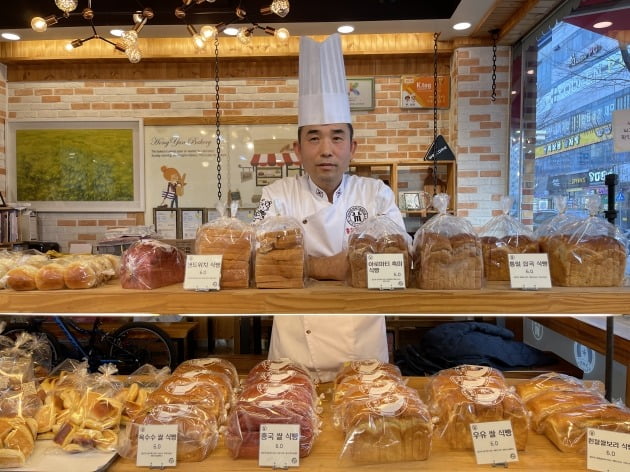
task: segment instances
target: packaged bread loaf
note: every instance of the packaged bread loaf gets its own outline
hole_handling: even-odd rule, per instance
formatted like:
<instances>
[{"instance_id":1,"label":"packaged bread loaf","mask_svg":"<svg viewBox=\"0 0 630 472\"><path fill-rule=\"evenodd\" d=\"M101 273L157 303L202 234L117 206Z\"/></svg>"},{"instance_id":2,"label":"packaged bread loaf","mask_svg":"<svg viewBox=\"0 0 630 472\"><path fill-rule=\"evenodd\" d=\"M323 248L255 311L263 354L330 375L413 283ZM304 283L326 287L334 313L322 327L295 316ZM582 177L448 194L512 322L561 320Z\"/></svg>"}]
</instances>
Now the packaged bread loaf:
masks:
<instances>
[{"instance_id":1,"label":"packaged bread loaf","mask_svg":"<svg viewBox=\"0 0 630 472\"><path fill-rule=\"evenodd\" d=\"M534 237L538 242L541 252L546 253L548 252L547 243L547 239L561 227L568 223L577 220L577 216L567 212L567 196L556 195L553 198L554 207L557 212L556 214L543 222L534 229Z\"/></svg>"},{"instance_id":2,"label":"packaged bread loaf","mask_svg":"<svg viewBox=\"0 0 630 472\"><path fill-rule=\"evenodd\" d=\"M509 197L504 197L501 202L502 213L490 219L479 231L482 247L484 274L487 281L510 281L509 262L509 254L539 253L539 246L532 233L525 225L509 214L513 200Z\"/></svg>"},{"instance_id":3,"label":"packaged bread loaf","mask_svg":"<svg viewBox=\"0 0 630 472\"><path fill-rule=\"evenodd\" d=\"M255 227L255 284L257 288L303 288L305 276L305 254L303 233L299 222L292 217L280 216L272 216L265 219Z\"/></svg>"},{"instance_id":4,"label":"packaged bread loaf","mask_svg":"<svg viewBox=\"0 0 630 472\"><path fill-rule=\"evenodd\" d=\"M624 279L627 255L627 240L623 236L618 228L599 216L600 198L597 194L587 198L587 206L590 216L586 219L569 222L561 227L553 234L546 238L546 248L549 260L549 265L552 284L561 286L596 287L609 287L622 285Z\"/></svg>"},{"instance_id":5,"label":"packaged bread loaf","mask_svg":"<svg viewBox=\"0 0 630 472\"><path fill-rule=\"evenodd\" d=\"M121 436L117 452L123 457L134 460L137 456L138 444L138 436L144 425L177 425L177 449L176 457L178 462L198 462L204 460L216 447L218 440L218 429L215 417L207 414L206 410L194 405L182 403L176 404L163 404L155 405L133 418Z\"/></svg>"},{"instance_id":6,"label":"packaged bread loaf","mask_svg":"<svg viewBox=\"0 0 630 472\"><path fill-rule=\"evenodd\" d=\"M196 234L195 245L195 254L220 255L222 258L220 284L220 288L249 288L254 234L251 226L239 220L236 216L237 206L233 204L231 217L221 216L199 227Z\"/></svg>"},{"instance_id":7,"label":"packaged bread loaf","mask_svg":"<svg viewBox=\"0 0 630 472\"><path fill-rule=\"evenodd\" d=\"M385 215L378 215L369 218L354 229L348 239L348 259L350 270L350 284L357 288L368 288L368 279L367 254L402 254L402 265L400 269L404 271L404 277L405 285L397 288L404 288L408 286L410 270L409 250L411 243L411 239L404 229L398 226L395 222Z\"/></svg>"},{"instance_id":8,"label":"packaged bread loaf","mask_svg":"<svg viewBox=\"0 0 630 472\"><path fill-rule=\"evenodd\" d=\"M243 383L243 389L239 394L235 405L228 418L225 439L226 446L233 458L258 458L262 424L296 424L300 425L299 448L300 457L305 457L309 455L320 430L320 424L318 400L312 395L316 388L304 372L287 370L270 371L268 361L262 367L258 365L251 369ZM290 364L282 361L281 364L286 368ZM279 381L274 375L283 375Z\"/></svg>"},{"instance_id":9,"label":"packaged bread loaf","mask_svg":"<svg viewBox=\"0 0 630 472\"><path fill-rule=\"evenodd\" d=\"M173 246L154 239L143 239L134 243L123 253L120 271L120 279L122 287L128 289L152 289L183 282L185 274L186 258L184 252Z\"/></svg>"},{"instance_id":10,"label":"packaged bread loaf","mask_svg":"<svg viewBox=\"0 0 630 472\"><path fill-rule=\"evenodd\" d=\"M501 372L488 367L478 366L461 366L456 368L440 371L428 381L428 403L430 411L438 418L437 429L438 434L445 439L452 449L473 449L470 425L474 423L510 420L517 449L522 451L526 448L529 426L529 417L522 400L506 383Z\"/></svg>"},{"instance_id":11,"label":"packaged bread loaf","mask_svg":"<svg viewBox=\"0 0 630 472\"><path fill-rule=\"evenodd\" d=\"M480 240L471 224L463 218L447 214L449 196L443 193L433 196L433 206L438 210L438 214L433 217L420 227L414 236L412 253L413 257L413 270L417 287L423 289L480 289L482 285L483 271L483 259Z\"/></svg>"}]
</instances>

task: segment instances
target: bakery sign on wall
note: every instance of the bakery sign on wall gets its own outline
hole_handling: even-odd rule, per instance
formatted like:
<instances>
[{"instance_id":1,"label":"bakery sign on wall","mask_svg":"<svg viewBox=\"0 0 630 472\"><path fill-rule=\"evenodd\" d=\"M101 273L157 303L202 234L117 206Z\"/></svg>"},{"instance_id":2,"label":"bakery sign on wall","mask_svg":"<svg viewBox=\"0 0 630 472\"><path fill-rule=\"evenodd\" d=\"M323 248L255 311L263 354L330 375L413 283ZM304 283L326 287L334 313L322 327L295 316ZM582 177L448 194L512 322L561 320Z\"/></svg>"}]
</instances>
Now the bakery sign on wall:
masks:
<instances>
[{"instance_id":1,"label":"bakery sign on wall","mask_svg":"<svg viewBox=\"0 0 630 472\"><path fill-rule=\"evenodd\" d=\"M435 78L432 76L401 76L401 99L400 107L404 109L409 108L434 108L434 86ZM450 77L441 75L437 77L437 108L442 109L448 109L450 105Z\"/></svg>"}]
</instances>

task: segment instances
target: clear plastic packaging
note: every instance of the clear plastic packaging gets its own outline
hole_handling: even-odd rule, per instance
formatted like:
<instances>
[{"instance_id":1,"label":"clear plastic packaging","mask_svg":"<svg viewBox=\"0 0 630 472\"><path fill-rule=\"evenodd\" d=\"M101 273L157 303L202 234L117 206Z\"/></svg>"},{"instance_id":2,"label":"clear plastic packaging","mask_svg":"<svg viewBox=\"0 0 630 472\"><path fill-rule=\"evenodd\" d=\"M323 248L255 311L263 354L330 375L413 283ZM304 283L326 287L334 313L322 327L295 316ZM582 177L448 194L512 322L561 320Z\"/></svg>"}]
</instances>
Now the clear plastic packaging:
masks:
<instances>
[{"instance_id":1,"label":"clear plastic packaging","mask_svg":"<svg viewBox=\"0 0 630 472\"><path fill-rule=\"evenodd\" d=\"M239 202L234 202L231 209L231 217L224 216L225 207L223 203L217 205L217 210L221 213L219 217L206 223L197 229L194 254L217 255L222 255L221 275L220 284L221 288L247 288L250 284L251 263L252 257L254 234L252 226L243 222L236 217Z\"/></svg>"},{"instance_id":2,"label":"clear plastic packaging","mask_svg":"<svg viewBox=\"0 0 630 472\"><path fill-rule=\"evenodd\" d=\"M126 289L137 289L148 290L183 282L185 277L186 257L183 251L171 245L152 239L136 241L123 253L120 274L121 286Z\"/></svg>"},{"instance_id":3,"label":"clear plastic packaging","mask_svg":"<svg viewBox=\"0 0 630 472\"><path fill-rule=\"evenodd\" d=\"M304 241L302 229L299 222L295 218L284 216L270 216L255 226L256 235L255 248L255 284L257 288L304 288L306 274Z\"/></svg>"},{"instance_id":4,"label":"clear plastic packaging","mask_svg":"<svg viewBox=\"0 0 630 472\"><path fill-rule=\"evenodd\" d=\"M138 439L142 426L147 425L177 425L177 453L176 457L178 462L198 462L204 460L216 447L219 435L216 420L213 416L209 416L205 410L199 406L187 404L161 404L156 405L136 416L122 433L117 450L118 454L128 459L135 459L137 455Z\"/></svg>"},{"instance_id":5,"label":"clear plastic packaging","mask_svg":"<svg viewBox=\"0 0 630 472\"><path fill-rule=\"evenodd\" d=\"M601 198L597 195L592 195L587 200L588 218L567 223L561 227L547 238L546 247L548 255L551 278L553 285L563 286L598 287L622 286L625 273L628 242L619 229L598 215L601 204Z\"/></svg>"},{"instance_id":6,"label":"clear plastic packaging","mask_svg":"<svg viewBox=\"0 0 630 472\"><path fill-rule=\"evenodd\" d=\"M541 252L547 252L547 247L546 242L548 237L557 231L558 229L566 224L579 219L575 216L567 213L567 196L553 196L554 206L557 210L557 214L545 221L536 228L533 234L540 246Z\"/></svg>"},{"instance_id":7,"label":"clear plastic packaging","mask_svg":"<svg viewBox=\"0 0 630 472\"><path fill-rule=\"evenodd\" d=\"M443 193L433 196L433 206L438 210L438 215L434 216L418 229L414 236L412 253L413 257L413 269L416 285L422 289L481 289L483 277L483 259L480 239L473 227L466 219L448 214L447 210L449 201L449 195Z\"/></svg>"},{"instance_id":8,"label":"clear plastic packaging","mask_svg":"<svg viewBox=\"0 0 630 472\"><path fill-rule=\"evenodd\" d=\"M604 385L598 381L591 381L588 388L583 381L572 376L556 372L547 372L519 383L515 387L517 392L521 398L526 404L533 398L539 394L552 390L559 391L578 391L586 389L604 395Z\"/></svg>"},{"instance_id":9,"label":"clear plastic packaging","mask_svg":"<svg viewBox=\"0 0 630 472\"><path fill-rule=\"evenodd\" d=\"M394 364L383 362L377 359L361 359L359 360L347 361L343 363L337 372L335 377L334 384L335 388L344 381L347 377L359 374L362 375L375 375L383 372L402 379L402 375L400 369Z\"/></svg>"},{"instance_id":10,"label":"clear plastic packaging","mask_svg":"<svg viewBox=\"0 0 630 472\"><path fill-rule=\"evenodd\" d=\"M185 372L189 370L197 370L201 368L208 371L220 373L226 376L229 379L234 391L239 387L240 383L238 372L233 363L226 359L214 357L210 357L208 358L198 358L185 360L175 369L174 373L177 374Z\"/></svg>"},{"instance_id":11,"label":"clear plastic packaging","mask_svg":"<svg viewBox=\"0 0 630 472\"><path fill-rule=\"evenodd\" d=\"M479 231L484 261L484 274L487 281L510 281L509 264L509 254L538 253L540 248L531 231L517 219L508 214L513 202L511 197L503 197L501 201L502 213L490 219Z\"/></svg>"},{"instance_id":12,"label":"clear plastic packaging","mask_svg":"<svg viewBox=\"0 0 630 472\"><path fill-rule=\"evenodd\" d=\"M353 230L348 239L348 260L350 268L350 285L357 288L367 288L368 284L367 254L402 254L405 276L405 287L409 286L410 276L410 262L409 251L411 244L411 237L397 224L386 215L378 215L369 218Z\"/></svg>"},{"instance_id":13,"label":"clear plastic packaging","mask_svg":"<svg viewBox=\"0 0 630 472\"><path fill-rule=\"evenodd\" d=\"M521 399L512 388L508 387L501 373L495 369L482 366L463 366L441 371L430 378L427 388L429 411L437 417L436 431L449 445L452 449L474 449L469 426L473 423L510 420L517 450L526 449L529 427L529 418L528 413Z\"/></svg>"}]
</instances>

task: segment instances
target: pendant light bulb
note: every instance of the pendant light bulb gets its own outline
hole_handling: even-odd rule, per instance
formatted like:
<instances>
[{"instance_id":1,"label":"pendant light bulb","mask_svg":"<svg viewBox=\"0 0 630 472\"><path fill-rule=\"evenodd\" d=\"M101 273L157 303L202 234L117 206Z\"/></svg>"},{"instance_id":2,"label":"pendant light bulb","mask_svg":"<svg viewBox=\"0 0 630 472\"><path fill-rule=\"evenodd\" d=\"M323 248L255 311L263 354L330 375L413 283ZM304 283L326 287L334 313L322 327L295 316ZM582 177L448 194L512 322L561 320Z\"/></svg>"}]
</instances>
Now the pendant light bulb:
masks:
<instances>
[{"instance_id":1,"label":"pendant light bulb","mask_svg":"<svg viewBox=\"0 0 630 472\"><path fill-rule=\"evenodd\" d=\"M78 4L78 0L55 0L55 3L58 8L66 15L73 11L77 8Z\"/></svg>"},{"instance_id":2,"label":"pendant light bulb","mask_svg":"<svg viewBox=\"0 0 630 472\"><path fill-rule=\"evenodd\" d=\"M136 31L132 29L124 32L121 37L121 41L122 45L126 48L133 46L137 44L138 36L138 35Z\"/></svg>"},{"instance_id":3,"label":"pendant light bulb","mask_svg":"<svg viewBox=\"0 0 630 472\"><path fill-rule=\"evenodd\" d=\"M288 29L282 27L282 28L277 28L274 35L278 41L282 42L286 42L289 40L290 36Z\"/></svg>"},{"instance_id":4,"label":"pendant light bulb","mask_svg":"<svg viewBox=\"0 0 630 472\"><path fill-rule=\"evenodd\" d=\"M205 40L212 39L217 36L218 32L217 28L215 26L211 25L203 25L200 30L200 34Z\"/></svg>"},{"instance_id":5,"label":"pendant light bulb","mask_svg":"<svg viewBox=\"0 0 630 472\"><path fill-rule=\"evenodd\" d=\"M136 47L130 47L125 50L125 54L126 54L131 64L132 63L137 63L141 61L142 57L141 51Z\"/></svg>"},{"instance_id":6,"label":"pendant light bulb","mask_svg":"<svg viewBox=\"0 0 630 472\"><path fill-rule=\"evenodd\" d=\"M252 36L253 31L252 30L245 27L241 27L243 28L240 28L237 34L237 39L243 44L248 44L251 42Z\"/></svg>"},{"instance_id":7,"label":"pendant light bulb","mask_svg":"<svg viewBox=\"0 0 630 472\"><path fill-rule=\"evenodd\" d=\"M45 32L49 26L56 24L57 20L55 16L53 15L44 18L40 17L34 17L31 21L31 25L32 29L36 32Z\"/></svg>"},{"instance_id":8,"label":"pendant light bulb","mask_svg":"<svg viewBox=\"0 0 630 472\"><path fill-rule=\"evenodd\" d=\"M270 8L273 13L282 18L286 17L290 9L289 0L273 0Z\"/></svg>"}]
</instances>

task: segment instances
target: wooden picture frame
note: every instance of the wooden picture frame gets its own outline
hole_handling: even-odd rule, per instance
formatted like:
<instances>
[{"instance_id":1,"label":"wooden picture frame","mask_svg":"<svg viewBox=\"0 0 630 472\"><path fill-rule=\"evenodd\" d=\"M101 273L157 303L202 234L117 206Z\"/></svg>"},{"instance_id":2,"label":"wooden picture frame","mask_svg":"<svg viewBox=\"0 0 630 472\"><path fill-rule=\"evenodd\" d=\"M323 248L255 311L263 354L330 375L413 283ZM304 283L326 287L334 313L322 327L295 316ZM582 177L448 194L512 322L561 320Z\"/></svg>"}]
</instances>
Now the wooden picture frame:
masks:
<instances>
[{"instance_id":1,"label":"wooden picture frame","mask_svg":"<svg viewBox=\"0 0 630 472\"><path fill-rule=\"evenodd\" d=\"M156 233L158 234L160 239L180 239L181 230L180 221L180 214L178 208L153 208L153 221Z\"/></svg>"},{"instance_id":2,"label":"wooden picture frame","mask_svg":"<svg viewBox=\"0 0 630 472\"><path fill-rule=\"evenodd\" d=\"M179 239L195 239L196 235L197 229L206 222L206 212L204 208L179 208L179 213L180 230Z\"/></svg>"},{"instance_id":3,"label":"wooden picture frame","mask_svg":"<svg viewBox=\"0 0 630 472\"><path fill-rule=\"evenodd\" d=\"M367 77L361 77L357 78L347 78L346 81L347 85L349 102L351 111L371 110L375 108L375 79Z\"/></svg>"},{"instance_id":4,"label":"wooden picture frame","mask_svg":"<svg viewBox=\"0 0 630 472\"><path fill-rule=\"evenodd\" d=\"M143 125L141 119L57 120L8 120L7 125L7 176L10 193L7 200L22 204L27 204L36 211L79 212L113 212L144 211Z\"/></svg>"}]
</instances>

